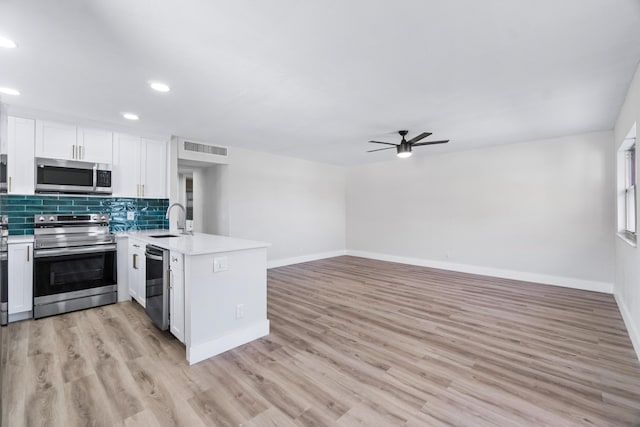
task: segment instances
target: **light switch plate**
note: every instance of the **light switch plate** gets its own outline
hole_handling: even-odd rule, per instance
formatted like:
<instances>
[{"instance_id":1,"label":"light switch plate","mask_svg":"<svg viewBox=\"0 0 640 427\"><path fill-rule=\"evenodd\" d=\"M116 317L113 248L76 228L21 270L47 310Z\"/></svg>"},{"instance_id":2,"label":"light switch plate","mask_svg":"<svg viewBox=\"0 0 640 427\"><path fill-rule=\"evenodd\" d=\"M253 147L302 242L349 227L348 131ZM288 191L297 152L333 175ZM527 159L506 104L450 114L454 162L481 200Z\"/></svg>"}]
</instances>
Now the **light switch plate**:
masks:
<instances>
[{"instance_id":1,"label":"light switch plate","mask_svg":"<svg viewBox=\"0 0 640 427\"><path fill-rule=\"evenodd\" d=\"M127 220L135 220L135 212L130 212L132 211L128 212L127 213Z\"/></svg>"}]
</instances>

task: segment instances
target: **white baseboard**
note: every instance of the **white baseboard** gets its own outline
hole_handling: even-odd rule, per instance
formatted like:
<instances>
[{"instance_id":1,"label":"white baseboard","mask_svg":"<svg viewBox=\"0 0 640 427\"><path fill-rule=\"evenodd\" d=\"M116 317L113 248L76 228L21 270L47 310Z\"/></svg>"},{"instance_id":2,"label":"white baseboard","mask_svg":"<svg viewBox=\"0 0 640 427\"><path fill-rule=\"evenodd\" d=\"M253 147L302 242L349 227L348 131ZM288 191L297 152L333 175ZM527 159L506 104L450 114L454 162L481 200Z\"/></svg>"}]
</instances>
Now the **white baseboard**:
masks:
<instances>
[{"instance_id":1,"label":"white baseboard","mask_svg":"<svg viewBox=\"0 0 640 427\"><path fill-rule=\"evenodd\" d=\"M280 267L295 264L329 258L346 255L346 250L338 250L334 251L310 254L301 256L268 261L267 264L268 269Z\"/></svg>"},{"instance_id":2,"label":"white baseboard","mask_svg":"<svg viewBox=\"0 0 640 427\"><path fill-rule=\"evenodd\" d=\"M234 331L230 334L193 346L187 346L186 352L188 361L190 365L194 364L259 338L269 335L269 329L270 325L269 320L265 319L254 323L248 327L241 330Z\"/></svg>"},{"instance_id":3,"label":"white baseboard","mask_svg":"<svg viewBox=\"0 0 640 427\"><path fill-rule=\"evenodd\" d=\"M423 259L406 257L355 250L346 250L347 255L406 264L440 269L509 279L578 289L613 294L613 283L593 281L561 276L555 276L524 272L495 268Z\"/></svg>"},{"instance_id":4,"label":"white baseboard","mask_svg":"<svg viewBox=\"0 0 640 427\"><path fill-rule=\"evenodd\" d=\"M8 323L25 320L33 318L33 313L30 309L30 311L16 313L8 314Z\"/></svg>"},{"instance_id":5,"label":"white baseboard","mask_svg":"<svg viewBox=\"0 0 640 427\"><path fill-rule=\"evenodd\" d=\"M614 292L614 296L620 311L629 335L638 360L640 360L640 334L635 326L634 321L621 298L618 294Z\"/></svg>"}]
</instances>

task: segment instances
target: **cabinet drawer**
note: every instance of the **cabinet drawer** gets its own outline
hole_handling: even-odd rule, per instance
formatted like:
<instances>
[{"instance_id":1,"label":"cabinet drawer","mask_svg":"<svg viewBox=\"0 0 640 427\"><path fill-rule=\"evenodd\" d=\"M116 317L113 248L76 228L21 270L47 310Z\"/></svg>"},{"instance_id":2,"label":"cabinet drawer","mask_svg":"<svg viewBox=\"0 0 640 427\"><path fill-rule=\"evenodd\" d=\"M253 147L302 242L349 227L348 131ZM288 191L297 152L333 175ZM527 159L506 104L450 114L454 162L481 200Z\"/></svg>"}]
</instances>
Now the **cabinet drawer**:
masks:
<instances>
[{"instance_id":1,"label":"cabinet drawer","mask_svg":"<svg viewBox=\"0 0 640 427\"><path fill-rule=\"evenodd\" d=\"M145 249L145 244L140 241L129 238L128 247L129 252L142 251L146 250Z\"/></svg>"}]
</instances>

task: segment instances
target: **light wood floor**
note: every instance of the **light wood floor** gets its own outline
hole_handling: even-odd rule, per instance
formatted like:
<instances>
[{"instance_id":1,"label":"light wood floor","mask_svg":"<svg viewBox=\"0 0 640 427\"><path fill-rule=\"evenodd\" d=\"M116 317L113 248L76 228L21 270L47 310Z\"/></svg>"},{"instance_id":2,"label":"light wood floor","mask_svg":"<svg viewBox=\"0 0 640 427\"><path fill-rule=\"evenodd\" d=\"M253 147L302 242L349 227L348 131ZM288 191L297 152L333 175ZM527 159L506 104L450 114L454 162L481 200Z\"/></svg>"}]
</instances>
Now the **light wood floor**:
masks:
<instances>
[{"instance_id":1,"label":"light wood floor","mask_svg":"<svg viewBox=\"0 0 640 427\"><path fill-rule=\"evenodd\" d=\"M2 422L4 426L38 425L287 426L323 425L352 426L498 425L503 426L637 425L640 421L640 368L615 302L609 295L348 257L341 257L269 270L268 316L272 323L270 336L191 367L184 360L184 347L169 335L156 330L136 303L124 303L40 320L15 323L6 327Z\"/></svg>"}]
</instances>

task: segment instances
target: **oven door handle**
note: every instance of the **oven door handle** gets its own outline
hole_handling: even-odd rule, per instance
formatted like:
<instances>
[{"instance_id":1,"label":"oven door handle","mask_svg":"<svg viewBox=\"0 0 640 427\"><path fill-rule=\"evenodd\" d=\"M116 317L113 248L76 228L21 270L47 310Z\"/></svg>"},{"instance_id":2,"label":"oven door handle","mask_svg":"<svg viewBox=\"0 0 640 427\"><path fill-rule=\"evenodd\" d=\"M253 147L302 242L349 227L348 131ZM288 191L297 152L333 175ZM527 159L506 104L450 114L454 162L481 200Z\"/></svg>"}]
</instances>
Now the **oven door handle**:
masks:
<instances>
[{"instance_id":1,"label":"oven door handle","mask_svg":"<svg viewBox=\"0 0 640 427\"><path fill-rule=\"evenodd\" d=\"M115 244L108 244L104 245L85 247L55 248L56 249L38 249L34 251L34 258L38 258L56 256L60 256L78 254L94 253L109 252L116 251L117 245Z\"/></svg>"}]
</instances>

